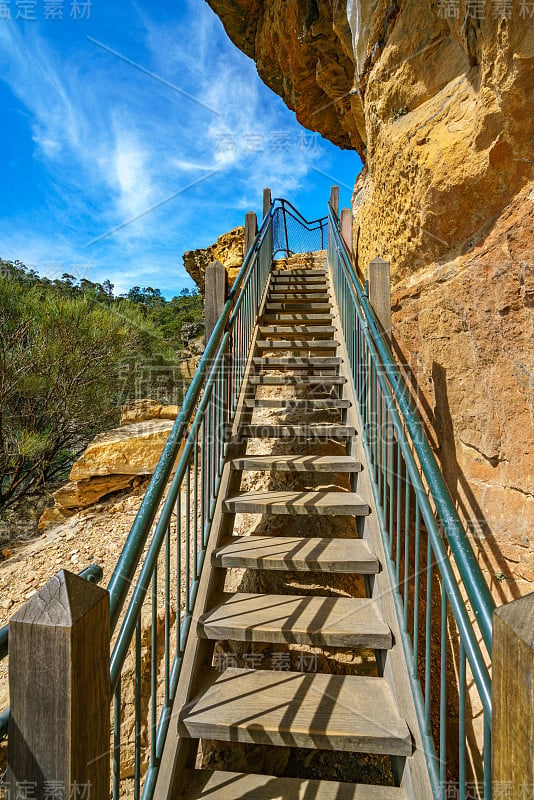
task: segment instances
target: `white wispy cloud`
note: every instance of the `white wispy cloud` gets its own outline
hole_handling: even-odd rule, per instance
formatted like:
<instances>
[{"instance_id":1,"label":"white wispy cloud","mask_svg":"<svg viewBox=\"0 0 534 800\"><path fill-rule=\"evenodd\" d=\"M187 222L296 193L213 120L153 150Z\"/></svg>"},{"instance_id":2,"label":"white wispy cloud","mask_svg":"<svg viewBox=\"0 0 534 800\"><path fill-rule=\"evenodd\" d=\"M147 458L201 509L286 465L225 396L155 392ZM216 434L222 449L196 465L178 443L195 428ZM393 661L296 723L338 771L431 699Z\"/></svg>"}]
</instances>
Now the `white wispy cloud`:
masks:
<instances>
[{"instance_id":1,"label":"white wispy cloud","mask_svg":"<svg viewBox=\"0 0 534 800\"><path fill-rule=\"evenodd\" d=\"M301 130L292 113L259 82L254 64L230 44L219 20L203 0L184 0L174 19L157 20L157 7L132 7L139 38L120 43L97 36L68 51L52 44L38 24L25 28L7 23L0 25L0 81L4 81L25 110L33 143L35 164L48 175L46 208L17 220L17 233L0 229L0 256L21 259L36 267L72 272L88 264L91 279L111 279L122 292L133 284L151 283L165 288L186 283L180 256L187 249L207 245L222 232L240 223L243 211L260 206L262 188L270 185L279 197L306 190L318 157L301 145Z\"/></svg>"}]
</instances>

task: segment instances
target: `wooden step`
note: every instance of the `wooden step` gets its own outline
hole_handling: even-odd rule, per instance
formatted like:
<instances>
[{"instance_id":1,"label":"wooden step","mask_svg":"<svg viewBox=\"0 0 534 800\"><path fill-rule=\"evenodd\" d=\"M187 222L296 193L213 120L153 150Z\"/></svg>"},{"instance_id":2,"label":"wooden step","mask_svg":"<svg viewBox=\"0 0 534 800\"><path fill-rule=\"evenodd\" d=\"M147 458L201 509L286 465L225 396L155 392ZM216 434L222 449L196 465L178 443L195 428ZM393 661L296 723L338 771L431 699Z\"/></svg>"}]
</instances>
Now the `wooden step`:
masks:
<instances>
[{"instance_id":1,"label":"wooden step","mask_svg":"<svg viewBox=\"0 0 534 800\"><path fill-rule=\"evenodd\" d=\"M261 424L249 424L240 426L238 430L238 438L271 438L282 439L287 438L310 439L343 439L355 436L358 433L354 427L331 424L317 424L310 425L283 425Z\"/></svg>"},{"instance_id":2,"label":"wooden step","mask_svg":"<svg viewBox=\"0 0 534 800\"><path fill-rule=\"evenodd\" d=\"M248 382L252 385L269 385L273 386L280 385L303 386L315 386L322 387L325 392L328 388L334 385L344 385L347 378L335 376L304 376L282 375L278 376L264 375L259 376L251 376Z\"/></svg>"},{"instance_id":3,"label":"wooden step","mask_svg":"<svg viewBox=\"0 0 534 800\"><path fill-rule=\"evenodd\" d=\"M278 270L271 273L271 285L290 284L290 285L299 284L303 285L305 287L320 283L327 284L327 275L325 271L317 270L314 271L316 274L305 277L298 275L293 271L286 275L282 274L282 271Z\"/></svg>"},{"instance_id":4,"label":"wooden step","mask_svg":"<svg viewBox=\"0 0 534 800\"><path fill-rule=\"evenodd\" d=\"M405 722L400 717L389 686L383 678L228 668L221 675L211 670L204 675L204 686L195 699L182 709L178 724L179 735L193 738L311 748L408 756L412 753L411 734Z\"/></svg>"},{"instance_id":5,"label":"wooden step","mask_svg":"<svg viewBox=\"0 0 534 800\"><path fill-rule=\"evenodd\" d=\"M302 284L298 286L269 286L269 296L273 298L288 298L296 301L301 300L307 302L314 302L322 297L330 299L330 293L326 284L321 286L317 285L309 287Z\"/></svg>"},{"instance_id":6,"label":"wooden step","mask_svg":"<svg viewBox=\"0 0 534 800\"><path fill-rule=\"evenodd\" d=\"M394 787L376 786L365 784L351 784L332 781L277 777L266 775L203 770L186 770L184 778L184 787L179 796L179 800L407 800L404 790Z\"/></svg>"},{"instance_id":7,"label":"wooden step","mask_svg":"<svg viewBox=\"0 0 534 800\"><path fill-rule=\"evenodd\" d=\"M292 340L279 340L275 341L263 340L256 340L256 347L261 350L271 349L282 350L335 350L339 346L339 342L335 340L328 340L324 341L318 340L301 340L296 339Z\"/></svg>"},{"instance_id":8,"label":"wooden step","mask_svg":"<svg viewBox=\"0 0 534 800\"><path fill-rule=\"evenodd\" d=\"M265 313L269 314L276 313L292 313L306 314L310 313L317 314L329 314L333 306L331 303L325 302L303 303L289 301L279 302L268 300L265 307Z\"/></svg>"},{"instance_id":9,"label":"wooden step","mask_svg":"<svg viewBox=\"0 0 534 800\"><path fill-rule=\"evenodd\" d=\"M290 412L300 410L306 413L320 410L325 411L336 411L350 408L351 404L349 400L336 399L332 398L318 399L299 399L293 398L287 399L266 398L262 399L244 399L243 403L246 408L265 408L278 409L282 412Z\"/></svg>"},{"instance_id":10,"label":"wooden step","mask_svg":"<svg viewBox=\"0 0 534 800\"><path fill-rule=\"evenodd\" d=\"M256 367L264 368L268 367L278 369L301 369L303 368L330 369L339 367L344 361L338 357L309 357L287 356L285 357L254 357L252 361Z\"/></svg>"},{"instance_id":11,"label":"wooden step","mask_svg":"<svg viewBox=\"0 0 534 800\"><path fill-rule=\"evenodd\" d=\"M298 325L267 325L261 324L258 329L262 335L266 335L270 337L285 336L289 335L294 337L301 336L305 338L312 336L329 341L336 332L336 328L331 325L316 326Z\"/></svg>"},{"instance_id":12,"label":"wooden step","mask_svg":"<svg viewBox=\"0 0 534 800\"><path fill-rule=\"evenodd\" d=\"M264 471L330 473L357 473L363 470L362 463L352 456L281 455L246 455L230 462L232 469L239 471Z\"/></svg>"},{"instance_id":13,"label":"wooden step","mask_svg":"<svg viewBox=\"0 0 534 800\"><path fill-rule=\"evenodd\" d=\"M334 647L389 649L393 646L391 632L382 617L376 602L368 598L300 596L244 593L223 594L215 600L214 607L199 618L197 632L200 637L213 640L224 640Z\"/></svg>"},{"instance_id":14,"label":"wooden step","mask_svg":"<svg viewBox=\"0 0 534 800\"><path fill-rule=\"evenodd\" d=\"M224 503L225 510L231 513L269 514L278 515L324 515L347 516L366 516L370 514L370 507L357 493L337 491L305 491L301 492L281 491L251 491L227 498Z\"/></svg>"},{"instance_id":15,"label":"wooden step","mask_svg":"<svg viewBox=\"0 0 534 800\"><path fill-rule=\"evenodd\" d=\"M308 286L304 283L298 284L291 284L271 284L269 288L270 297L283 297L299 299L307 299L314 300L319 296L330 296L328 287L326 283L320 285L314 284Z\"/></svg>"},{"instance_id":16,"label":"wooden step","mask_svg":"<svg viewBox=\"0 0 534 800\"><path fill-rule=\"evenodd\" d=\"M329 325L334 317L328 315L322 314L291 312L274 312L274 313L263 314L263 323L273 323L286 322L286 324L290 324L293 322L300 322L309 326L316 325L320 326Z\"/></svg>"},{"instance_id":17,"label":"wooden step","mask_svg":"<svg viewBox=\"0 0 534 800\"><path fill-rule=\"evenodd\" d=\"M323 268L318 268L314 269L305 269L283 270L276 270L272 272L273 278L291 278L295 276L310 278L320 278L324 280L326 277L326 270Z\"/></svg>"},{"instance_id":18,"label":"wooden step","mask_svg":"<svg viewBox=\"0 0 534 800\"><path fill-rule=\"evenodd\" d=\"M273 537L253 535L233 538L215 551L213 555L213 564L218 567L266 570L288 570L293 571L362 574L378 574L380 566L377 558L362 539L338 539L294 537Z\"/></svg>"}]
</instances>

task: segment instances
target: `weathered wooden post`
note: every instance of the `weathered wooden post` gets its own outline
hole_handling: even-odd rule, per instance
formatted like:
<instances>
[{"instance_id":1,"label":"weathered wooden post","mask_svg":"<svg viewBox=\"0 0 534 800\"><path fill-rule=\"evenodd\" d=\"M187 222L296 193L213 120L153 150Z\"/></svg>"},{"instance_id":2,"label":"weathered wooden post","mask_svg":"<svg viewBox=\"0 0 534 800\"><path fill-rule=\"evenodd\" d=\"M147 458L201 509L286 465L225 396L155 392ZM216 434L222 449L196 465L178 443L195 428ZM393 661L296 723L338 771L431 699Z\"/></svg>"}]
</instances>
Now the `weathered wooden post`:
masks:
<instances>
[{"instance_id":1,"label":"weathered wooden post","mask_svg":"<svg viewBox=\"0 0 534 800\"><path fill-rule=\"evenodd\" d=\"M391 340L392 325L391 318L391 292L390 263L380 258L375 258L370 262L369 267L368 279L369 283L369 301L375 312L385 334Z\"/></svg>"},{"instance_id":2,"label":"weathered wooden post","mask_svg":"<svg viewBox=\"0 0 534 800\"><path fill-rule=\"evenodd\" d=\"M332 186L330 193L330 204L335 215L336 219L339 218L339 186Z\"/></svg>"},{"instance_id":3,"label":"weathered wooden post","mask_svg":"<svg viewBox=\"0 0 534 800\"><path fill-rule=\"evenodd\" d=\"M208 342L220 316L226 300L227 292L227 275L226 270L222 263L218 261L212 261L206 269L205 278L205 306L204 311L205 333L205 343Z\"/></svg>"},{"instance_id":4,"label":"weathered wooden post","mask_svg":"<svg viewBox=\"0 0 534 800\"><path fill-rule=\"evenodd\" d=\"M352 208L345 208L341 210L340 223L340 229L342 237L350 253L352 254Z\"/></svg>"},{"instance_id":5,"label":"weathered wooden post","mask_svg":"<svg viewBox=\"0 0 534 800\"><path fill-rule=\"evenodd\" d=\"M69 572L61 571L11 617L9 628L9 666L10 708L7 781L10 797L32 797L42 800L51 796L109 798L110 780L110 621L109 595L105 590ZM20 787L25 787L27 794L19 794Z\"/></svg>"},{"instance_id":6,"label":"weathered wooden post","mask_svg":"<svg viewBox=\"0 0 534 800\"><path fill-rule=\"evenodd\" d=\"M492 667L492 785L494 798L507 797L514 798L531 797L534 790L534 592L496 609L493 616Z\"/></svg>"},{"instance_id":7,"label":"weathered wooden post","mask_svg":"<svg viewBox=\"0 0 534 800\"><path fill-rule=\"evenodd\" d=\"M269 211L272 201L271 191L270 188L265 188L263 191L263 220Z\"/></svg>"},{"instance_id":8,"label":"weathered wooden post","mask_svg":"<svg viewBox=\"0 0 534 800\"><path fill-rule=\"evenodd\" d=\"M257 215L253 212L248 212L245 216L245 226L244 249L244 255L246 256L256 237L258 231L257 220Z\"/></svg>"}]
</instances>

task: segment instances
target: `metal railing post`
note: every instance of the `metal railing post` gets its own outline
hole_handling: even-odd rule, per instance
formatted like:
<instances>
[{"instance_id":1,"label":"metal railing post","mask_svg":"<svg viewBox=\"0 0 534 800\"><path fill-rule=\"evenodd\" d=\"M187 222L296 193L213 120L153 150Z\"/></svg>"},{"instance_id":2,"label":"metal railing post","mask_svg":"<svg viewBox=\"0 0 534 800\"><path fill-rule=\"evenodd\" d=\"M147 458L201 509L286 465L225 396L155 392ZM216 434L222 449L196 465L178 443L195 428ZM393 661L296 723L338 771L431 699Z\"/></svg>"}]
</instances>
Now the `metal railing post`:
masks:
<instances>
[{"instance_id":1,"label":"metal railing post","mask_svg":"<svg viewBox=\"0 0 534 800\"><path fill-rule=\"evenodd\" d=\"M22 797L19 791L21 787L39 800L50 796L51 786L57 787L62 797L87 796L107 799L110 790L109 711L111 701L109 655L110 631L110 605L107 591L77 576L62 570L13 615L9 627L9 678L11 709L9 725L7 786L11 797Z\"/></svg>"}]
</instances>

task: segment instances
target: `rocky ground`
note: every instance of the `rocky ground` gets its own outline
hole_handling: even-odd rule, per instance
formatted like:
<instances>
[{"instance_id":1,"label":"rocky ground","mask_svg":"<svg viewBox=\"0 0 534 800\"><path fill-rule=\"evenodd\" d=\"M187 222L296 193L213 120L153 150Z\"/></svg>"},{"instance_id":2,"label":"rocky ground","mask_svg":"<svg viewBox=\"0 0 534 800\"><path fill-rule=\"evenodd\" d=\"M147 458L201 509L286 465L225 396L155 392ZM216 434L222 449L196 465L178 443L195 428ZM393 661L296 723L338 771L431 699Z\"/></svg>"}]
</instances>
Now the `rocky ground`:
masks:
<instances>
[{"instance_id":1,"label":"rocky ground","mask_svg":"<svg viewBox=\"0 0 534 800\"><path fill-rule=\"evenodd\" d=\"M107 585L143 496L147 481L138 476L136 488L120 491L49 526L41 535L15 538L0 565L0 623L5 624L13 613L41 586L62 567L77 572L95 562L102 567L104 574L102 585ZM379 776L382 781L391 779L389 762L378 757L345 755L328 752L204 742L198 759L204 766L240 770L246 769L287 776L305 774L311 777L329 777L342 780L369 781ZM254 664L258 668L272 669L275 663L289 668L330 673L377 674L373 652L316 648L249 645L221 642L216 647L213 664L217 669ZM225 590L342 596L361 595L364 591L363 581L359 577L326 575L228 570ZM269 531L270 535L312 535L350 537L356 536L354 521L339 517L297 518L236 515L235 534L246 535ZM123 671L122 728L122 797L132 797L134 714L133 657L130 653ZM246 490L346 487L346 476L324 476L320 484L311 477L275 473L268 475L253 473L244 477L242 488ZM286 444L271 440L251 440L248 449L249 453L316 452L326 454L341 452L342 446L330 441L321 446L293 443ZM146 687L150 661L150 610L143 611L142 678L143 691L142 714L142 741L147 744L150 709L149 691ZM302 422L301 415L289 415L263 409L255 412L253 423ZM7 664L6 660L0 664L0 708L8 705ZM158 629L162 628L164 599L159 586ZM176 594L171 591L171 623L175 620ZM171 559L171 585L175 579L176 559ZM144 748L142 761L146 764L148 748ZM182 547L182 565L185 561L185 552ZM181 507L185 509L184 494Z\"/></svg>"}]
</instances>

